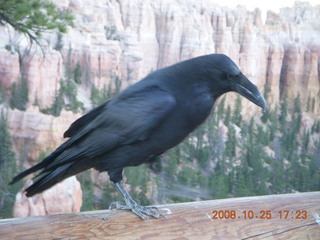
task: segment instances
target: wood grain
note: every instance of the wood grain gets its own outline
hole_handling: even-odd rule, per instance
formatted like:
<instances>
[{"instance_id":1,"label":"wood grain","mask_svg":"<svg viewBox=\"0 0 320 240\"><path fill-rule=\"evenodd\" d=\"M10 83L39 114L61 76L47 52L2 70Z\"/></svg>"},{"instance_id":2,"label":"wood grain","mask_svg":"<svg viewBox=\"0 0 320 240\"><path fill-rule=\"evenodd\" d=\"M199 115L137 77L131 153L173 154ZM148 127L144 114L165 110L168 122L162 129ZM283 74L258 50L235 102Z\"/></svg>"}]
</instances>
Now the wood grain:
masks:
<instances>
[{"instance_id":1,"label":"wood grain","mask_svg":"<svg viewBox=\"0 0 320 240\"><path fill-rule=\"evenodd\" d=\"M308 193L301 193L238 198L205 201L188 203L162 205L158 207L168 208L174 213L169 215L163 212L167 216L167 220L161 219L150 219L150 221L144 221L130 212L122 210L108 210L34 217L9 219L0 220L0 239L21 239L25 240L46 239L143 239L227 239L268 239L299 239L320 240L320 224L316 222L316 214L320 215L320 192L310 192ZM237 215L235 219L212 219L214 209L221 212L235 210ZM272 219L259 219L264 211L270 211ZM308 214L306 219L295 219L303 209ZM245 219L243 211L255 213L253 219ZM279 211L290 211L286 219L284 215L280 218Z\"/></svg>"}]
</instances>

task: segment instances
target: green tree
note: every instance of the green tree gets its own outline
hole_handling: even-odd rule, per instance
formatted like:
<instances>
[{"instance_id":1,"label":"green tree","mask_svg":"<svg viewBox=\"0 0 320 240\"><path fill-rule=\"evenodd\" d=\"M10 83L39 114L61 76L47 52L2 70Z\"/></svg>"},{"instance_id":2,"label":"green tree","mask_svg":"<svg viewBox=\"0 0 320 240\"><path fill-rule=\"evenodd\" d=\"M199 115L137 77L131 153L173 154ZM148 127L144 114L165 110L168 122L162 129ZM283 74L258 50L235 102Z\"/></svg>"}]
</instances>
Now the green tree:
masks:
<instances>
[{"instance_id":1,"label":"green tree","mask_svg":"<svg viewBox=\"0 0 320 240\"><path fill-rule=\"evenodd\" d=\"M229 125L229 123L231 119L231 110L230 105L228 105L225 116L224 120L224 124L227 125Z\"/></svg>"},{"instance_id":2,"label":"green tree","mask_svg":"<svg viewBox=\"0 0 320 240\"><path fill-rule=\"evenodd\" d=\"M28 80L26 76L25 63L24 59L27 53L22 51L18 48L16 50L18 54L19 60L19 66L20 76L17 82L12 84L12 93L10 101L10 104L11 108L15 109L16 108L20 110L24 110L26 109L26 105L28 102L28 93L29 95L28 88Z\"/></svg>"},{"instance_id":3,"label":"green tree","mask_svg":"<svg viewBox=\"0 0 320 240\"><path fill-rule=\"evenodd\" d=\"M83 205L82 203L81 211L86 211L93 210L94 208L94 187L93 182L91 177L92 173L92 169L88 170L79 174L78 176L78 180L79 180L83 189Z\"/></svg>"},{"instance_id":4,"label":"green tree","mask_svg":"<svg viewBox=\"0 0 320 240\"><path fill-rule=\"evenodd\" d=\"M60 87L60 91L61 91L63 96L66 98L65 105L66 110L69 110L75 113L80 112L83 110L83 103L77 100L77 87L76 83L72 80L67 80L65 81L61 80L60 82L61 86Z\"/></svg>"},{"instance_id":5,"label":"green tree","mask_svg":"<svg viewBox=\"0 0 320 240\"><path fill-rule=\"evenodd\" d=\"M309 93L308 96L306 106L306 111L309 112L311 108L310 104L311 98Z\"/></svg>"},{"instance_id":6,"label":"green tree","mask_svg":"<svg viewBox=\"0 0 320 240\"><path fill-rule=\"evenodd\" d=\"M0 115L0 143L1 141L0 148L0 169L2 169L1 166L3 166L4 162L7 161L13 161L14 159L14 152L11 151L12 147L11 138L8 129L8 121L3 111L2 111Z\"/></svg>"},{"instance_id":7,"label":"green tree","mask_svg":"<svg viewBox=\"0 0 320 240\"><path fill-rule=\"evenodd\" d=\"M311 132L314 133L320 133L320 120L319 120L315 122L312 127Z\"/></svg>"},{"instance_id":8,"label":"green tree","mask_svg":"<svg viewBox=\"0 0 320 240\"><path fill-rule=\"evenodd\" d=\"M264 123L266 123L267 119L268 120L270 112L268 107L264 112L263 110L263 113L261 117L261 121ZM270 89L268 85L266 83L264 87L264 91L263 95L266 100L268 100L268 95L271 90Z\"/></svg>"},{"instance_id":9,"label":"green tree","mask_svg":"<svg viewBox=\"0 0 320 240\"><path fill-rule=\"evenodd\" d=\"M300 100L300 96L298 93L298 95L294 100L294 111L292 115L293 120L292 121L294 125L293 126L293 130L295 133L296 134L300 131L302 116L301 104Z\"/></svg>"},{"instance_id":10,"label":"green tree","mask_svg":"<svg viewBox=\"0 0 320 240\"><path fill-rule=\"evenodd\" d=\"M223 97L222 101L220 103L217 107L217 109L215 114L220 120L220 118L223 114L224 113L225 103L226 97Z\"/></svg>"},{"instance_id":11,"label":"green tree","mask_svg":"<svg viewBox=\"0 0 320 240\"><path fill-rule=\"evenodd\" d=\"M73 16L66 11L62 11L58 9L54 4L49 1L43 0L30 0L26 1L20 0L0 0L0 26L4 26L7 24L13 27L17 31L26 35L29 39L31 43L36 43L41 45L38 39L42 37L43 32L50 31L55 31L63 33L67 31L67 26L71 26L73 22Z\"/></svg>"},{"instance_id":12,"label":"green tree","mask_svg":"<svg viewBox=\"0 0 320 240\"><path fill-rule=\"evenodd\" d=\"M83 111L84 107L82 102L78 101L77 96L77 87L76 83L72 80L68 80L64 81L62 78L60 81L60 88L56 95L53 103L52 106L46 109L42 109L41 112L55 116L60 116L62 109L64 108L75 113Z\"/></svg>"},{"instance_id":13,"label":"green tree","mask_svg":"<svg viewBox=\"0 0 320 240\"><path fill-rule=\"evenodd\" d=\"M230 159L236 156L236 149L237 143L235 127L234 126L230 124L228 127L228 132L225 151L225 156L229 159Z\"/></svg>"},{"instance_id":14,"label":"green tree","mask_svg":"<svg viewBox=\"0 0 320 240\"><path fill-rule=\"evenodd\" d=\"M242 106L241 108L242 103L241 105L241 98L239 94L237 97L235 106L234 111L232 116L231 121L238 126L241 127L242 117L241 112Z\"/></svg>"},{"instance_id":15,"label":"green tree","mask_svg":"<svg viewBox=\"0 0 320 240\"><path fill-rule=\"evenodd\" d=\"M288 113L288 108L287 97L286 95L280 104L280 117L279 115L280 124L281 128L280 131L285 132L286 130L287 121L286 120Z\"/></svg>"},{"instance_id":16,"label":"green tree","mask_svg":"<svg viewBox=\"0 0 320 240\"><path fill-rule=\"evenodd\" d=\"M109 99L116 94L112 91L111 84L110 82L108 87L107 88L105 84L102 89L99 89L94 85L93 84L91 90L91 94L90 98L93 106L97 106L103 103Z\"/></svg>"},{"instance_id":17,"label":"green tree","mask_svg":"<svg viewBox=\"0 0 320 240\"><path fill-rule=\"evenodd\" d=\"M74 79L74 72L72 66L72 49L70 44L68 51L68 53L65 60L64 61L64 78L68 81L73 81Z\"/></svg>"},{"instance_id":18,"label":"green tree","mask_svg":"<svg viewBox=\"0 0 320 240\"><path fill-rule=\"evenodd\" d=\"M236 197L249 196L253 194L253 193L251 190L252 187L251 184L252 183L251 176L250 174L246 175L242 172L241 171L237 171L236 177L235 179L234 194Z\"/></svg>"},{"instance_id":19,"label":"green tree","mask_svg":"<svg viewBox=\"0 0 320 240\"><path fill-rule=\"evenodd\" d=\"M57 34L57 38L56 43L54 47L55 50L60 51L63 47L63 36L61 32L58 32Z\"/></svg>"},{"instance_id":20,"label":"green tree","mask_svg":"<svg viewBox=\"0 0 320 240\"><path fill-rule=\"evenodd\" d=\"M81 78L82 76L80 63L78 62L76 65L74 72L74 80L77 84L81 84Z\"/></svg>"},{"instance_id":21,"label":"green tree","mask_svg":"<svg viewBox=\"0 0 320 240\"><path fill-rule=\"evenodd\" d=\"M105 35L107 40L120 41L120 35L118 31L116 26L114 25L110 26L106 26L104 27L105 31Z\"/></svg>"},{"instance_id":22,"label":"green tree","mask_svg":"<svg viewBox=\"0 0 320 240\"><path fill-rule=\"evenodd\" d=\"M270 111L268 115L270 123L269 126L269 141L271 141L275 138L276 132L278 129L278 120L277 113L278 109L277 108L274 110Z\"/></svg>"},{"instance_id":23,"label":"green tree","mask_svg":"<svg viewBox=\"0 0 320 240\"><path fill-rule=\"evenodd\" d=\"M22 76L18 79L20 80L16 83L13 83L12 88L12 94L10 100L10 105L12 109L15 109L16 108L20 110L24 110L26 109L26 105L28 101L28 90L27 79L24 77Z\"/></svg>"},{"instance_id":24,"label":"green tree","mask_svg":"<svg viewBox=\"0 0 320 240\"><path fill-rule=\"evenodd\" d=\"M64 98L64 94L62 90L62 88L61 87L55 97L54 101L51 107L45 109L41 109L41 112L55 116L60 116L61 112L65 105ZM64 80L60 80L60 84L62 85L62 81Z\"/></svg>"},{"instance_id":25,"label":"green tree","mask_svg":"<svg viewBox=\"0 0 320 240\"><path fill-rule=\"evenodd\" d=\"M228 176L224 174L216 174L212 176L211 176L209 180L209 191L212 197L217 199L226 198L230 192L228 181Z\"/></svg>"},{"instance_id":26,"label":"green tree","mask_svg":"<svg viewBox=\"0 0 320 240\"><path fill-rule=\"evenodd\" d=\"M16 167L16 161L14 152L12 150L12 144L10 135L8 129L9 128L8 124L8 120L6 114L1 110L0 117L0 200L0 218L5 218L12 217L12 209L14 202L15 198L15 194L21 186L21 183L13 186L8 185L9 182L15 174L17 172Z\"/></svg>"},{"instance_id":27,"label":"green tree","mask_svg":"<svg viewBox=\"0 0 320 240\"><path fill-rule=\"evenodd\" d=\"M65 105L62 91L60 89L58 95L56 95L52 106L50 109L50 114L54 116L60 116L62 110Z\"/></svg>"},{"instance_id":28,"label":"green tree","mask_svg":"<svg viewBox=\"0 0 320 240\"><path fill-rule=\"evenodd\" d=\"M0 104L7 101L7 95L5 87L1 85L1 82L0 85Z\"/></svg>"}]
</instances>

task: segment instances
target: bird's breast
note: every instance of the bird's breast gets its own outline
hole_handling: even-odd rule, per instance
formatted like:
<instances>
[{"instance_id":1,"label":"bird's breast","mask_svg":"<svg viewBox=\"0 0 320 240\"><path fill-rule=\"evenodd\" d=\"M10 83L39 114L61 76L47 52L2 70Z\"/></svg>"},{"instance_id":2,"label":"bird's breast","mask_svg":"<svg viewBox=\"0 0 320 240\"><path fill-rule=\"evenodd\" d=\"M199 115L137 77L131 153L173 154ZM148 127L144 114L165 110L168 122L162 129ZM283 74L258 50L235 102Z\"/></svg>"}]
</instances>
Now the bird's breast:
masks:
<instances>
[{"instance_id":1,"label":"bird's breast","mask_svg":"<svg viewBox=\"0 0 320 240\"><path fill-rule=\"evenodd\" d=\"M190 124L194 126L194 128L195 128L204 122L209 115L213 107L214 101L214 100L210 94L204 93L195 97L186 112L188 115L190 120Z\"/></svg>"}]
</instances>

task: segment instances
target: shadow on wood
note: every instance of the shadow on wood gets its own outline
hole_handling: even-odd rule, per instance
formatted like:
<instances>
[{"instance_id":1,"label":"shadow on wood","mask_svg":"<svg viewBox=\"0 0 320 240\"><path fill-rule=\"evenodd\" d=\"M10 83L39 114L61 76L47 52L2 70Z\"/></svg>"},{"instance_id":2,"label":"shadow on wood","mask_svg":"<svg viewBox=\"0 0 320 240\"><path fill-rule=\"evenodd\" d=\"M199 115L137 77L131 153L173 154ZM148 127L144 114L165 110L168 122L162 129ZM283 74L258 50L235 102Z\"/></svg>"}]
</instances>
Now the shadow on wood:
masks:
<instances>
[{"instance_id":1,"label":"shadow on wood","mask_svg":"<svg viewBox=\"0 0 320 240\"><path fill-rule=\"evenodd\" d=\"M164 205L158 207L169 208L173 213L169 215L163 212L167 216L167 220L159 219L152 219L145 221L128 211L120 210L108 210L46 216L9 219L0 220L0 239L33 239L151 239L221 239L225 240L232 239L305 239L316 240L320 239L320 196L320 192L303 193L249 197L215 200L187 203Z\"/></svg>"}]
</instances>

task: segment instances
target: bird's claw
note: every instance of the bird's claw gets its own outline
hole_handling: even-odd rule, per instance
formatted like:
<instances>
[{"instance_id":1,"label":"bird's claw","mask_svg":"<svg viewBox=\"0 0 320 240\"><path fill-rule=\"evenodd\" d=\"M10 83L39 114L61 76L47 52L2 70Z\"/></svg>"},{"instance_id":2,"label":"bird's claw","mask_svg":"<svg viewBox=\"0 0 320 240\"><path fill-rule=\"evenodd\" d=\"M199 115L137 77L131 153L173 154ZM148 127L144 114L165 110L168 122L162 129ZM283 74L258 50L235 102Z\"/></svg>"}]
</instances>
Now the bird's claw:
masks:
<instances>
[{"instance_id":1,"label":"bird's claw","mask_svg":"<svg viewBox=\"0 0 320 240\"><path fill-rule=\"evenodd\" d=\"M167 218L162 214L160 212L159 208L158 208L154 206L141 206L134 202L129 204L123 203L124 202L115 201L110 204L109 209L117 209L130 210L144 220L149 220L148 216L151 216L155 218L160 218L161 216L164 220L165 219Z\"/></svg>"}]
</instances>

